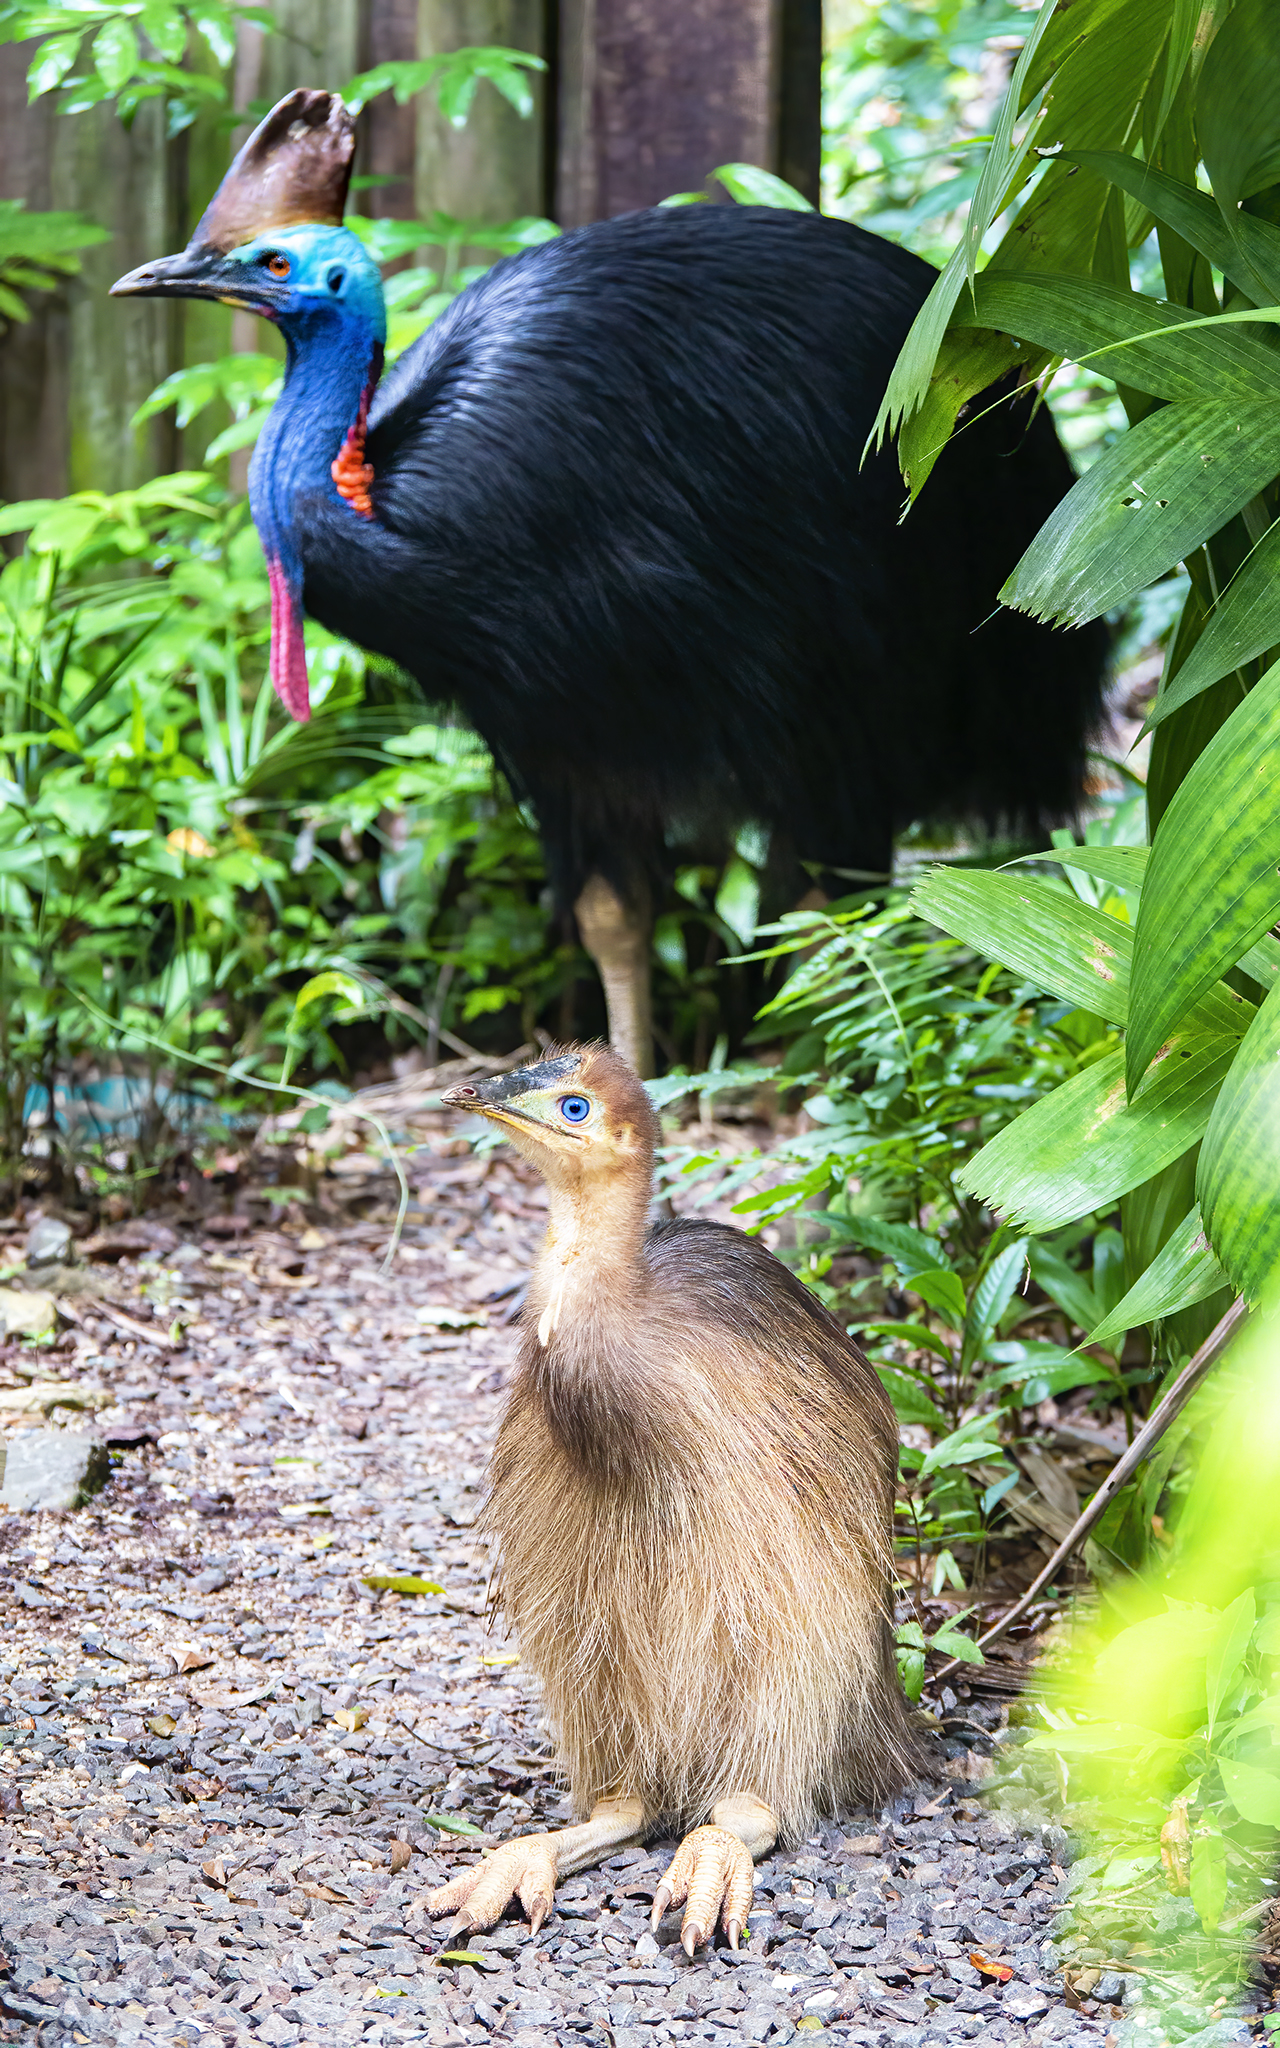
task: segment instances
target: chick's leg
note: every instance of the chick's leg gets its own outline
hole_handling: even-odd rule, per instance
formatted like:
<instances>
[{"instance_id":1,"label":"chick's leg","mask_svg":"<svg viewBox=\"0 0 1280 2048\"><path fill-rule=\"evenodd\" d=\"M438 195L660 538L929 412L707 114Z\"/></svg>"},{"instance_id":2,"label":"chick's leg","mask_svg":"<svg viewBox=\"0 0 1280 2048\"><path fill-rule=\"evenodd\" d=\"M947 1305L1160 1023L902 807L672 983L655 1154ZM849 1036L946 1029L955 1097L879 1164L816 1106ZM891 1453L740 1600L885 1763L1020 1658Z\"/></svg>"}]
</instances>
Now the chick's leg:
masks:
<instances>
[{"instance_id":1,"label":"chick's leg","mask_svg":"<svg viewBox=\"0 0 1280 2048\"><path fill-rule=\"evenodd\" d=\"M709 1823L685 1836L655 1895L650 1922L654 1928L671 1905L684 1904L681 1937L685 1951L691 1958L698 1947L712 1938L719 1918L730 1947L736 1949L754 1897L753 1864L772 1849L778 1833L776 1816L751 1794L739 1794L721 1801L712 1810Z\"/></svg>"},{"instance_id":2,"label":"chick's leg","mask_svg":"<svg viewBox=\"0 0 1280 2048\"><path fill-rule=\"evenodd\" d=\"M557 1880L587 1868L613 1850L641 1840L646 1830L643 1806L637 1798L598 1801L587 1822L555 1832L522 1836L503 1843L492 1855L429 1894L424 1903L432 1918L457 1910L459 1932L488 1929L497 1921L513 1897L518 1896L529 1918L532 1932L536 1932L551 1911Z\"/></svg>"}]
</instances>

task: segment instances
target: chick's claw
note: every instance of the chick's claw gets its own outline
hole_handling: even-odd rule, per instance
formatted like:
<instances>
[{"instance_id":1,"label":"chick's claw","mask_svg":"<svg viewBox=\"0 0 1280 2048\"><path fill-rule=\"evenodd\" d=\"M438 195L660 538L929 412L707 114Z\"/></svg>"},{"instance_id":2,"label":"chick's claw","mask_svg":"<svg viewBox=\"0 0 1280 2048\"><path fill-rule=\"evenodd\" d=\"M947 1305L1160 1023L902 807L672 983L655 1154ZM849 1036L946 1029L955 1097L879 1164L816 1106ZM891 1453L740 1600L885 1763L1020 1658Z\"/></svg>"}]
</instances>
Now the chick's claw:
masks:
<instances>
[{"instance_id":1,"label":"chick's claw","mask_svg":"<svg viewBox=\"0 0 1280 2048\"><path fill-rule=\"evenodd\" d=\"M463 1871L427 1896L424 1904L433 1919L450 1912L459 1913L454 1932L484 1931L496 1923L513 1897L518 1897L530 1923L531 1932L536 1933L552 1910L557 1874L556 1850L551 1835L532 1835L509 1840L478 1865Z\"/></svg>"},{"instance_id":2,"label":"chick's claw","mask_svg":"<svg viewBox=\"0 0 1280 2048\"><path fill-rule=\"evenodd\" d=\"M685 1836L655 1894L650 1922L654 1930L670 1906L684 1904L681 1938L686 1954L692 1957L696 1949L713 1938L718 1920L722 1926L730 1947L736 1949L751 1906L754 1884L752 1857L741 1840L727 1829L707 1824Z\"/></svg>"}]
</instances>

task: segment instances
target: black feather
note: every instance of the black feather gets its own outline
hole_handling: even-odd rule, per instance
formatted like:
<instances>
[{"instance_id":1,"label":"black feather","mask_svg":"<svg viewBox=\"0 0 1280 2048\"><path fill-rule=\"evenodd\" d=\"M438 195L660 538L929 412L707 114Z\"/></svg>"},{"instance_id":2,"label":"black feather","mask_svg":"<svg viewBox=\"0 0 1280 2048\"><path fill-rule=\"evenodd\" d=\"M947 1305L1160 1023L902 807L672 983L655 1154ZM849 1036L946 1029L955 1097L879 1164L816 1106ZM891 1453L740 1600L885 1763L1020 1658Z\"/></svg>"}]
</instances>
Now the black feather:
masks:
<instances>
[{"instance_id":1,"label":"black feather","mask_svg":"<svg viewBox=\"0 0 1280 2048\"><path fill-rule=\"evenodd\" d=\"M997 607L998 588L1072 479L1048 415L1011 401L957 434L908 519L893 457L862 454L891 366L935 273L916 257L836 219L767 209L697 206L640 213L589 227L501 262L463 294L384 379L370 416L373 522L320 495L298 505L307 608L326 625L399 662L435 701L457 701L540 817L555 883L568 901L595 869L622 883L672 839L754 818L783 833L800 856L832 867L885 869L893 832L914 819L945 814L1034 829L1073 810L1102 687L1106 630L1055 631Z\"/></svg>"}]
</instances>

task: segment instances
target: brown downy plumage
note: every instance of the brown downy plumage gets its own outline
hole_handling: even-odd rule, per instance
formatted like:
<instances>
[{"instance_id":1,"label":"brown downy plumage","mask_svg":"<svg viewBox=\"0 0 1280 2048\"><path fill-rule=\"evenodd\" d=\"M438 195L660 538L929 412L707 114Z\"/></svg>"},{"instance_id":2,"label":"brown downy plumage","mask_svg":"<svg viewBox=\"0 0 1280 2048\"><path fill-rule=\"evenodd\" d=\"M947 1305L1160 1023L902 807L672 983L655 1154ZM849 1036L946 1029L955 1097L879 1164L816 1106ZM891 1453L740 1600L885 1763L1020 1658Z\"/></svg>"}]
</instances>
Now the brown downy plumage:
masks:
<instances>
[{"instance_id":1,"label":"brown downy plumage","mask_svg":"<svg viewBox=\"0 0 1280 2048\"><path fill-rule=\"evenodd\" d=\"M548 1180L552 1216L524 1309L518 1374L494 1455L485 1526L500 1555L500 1598L526 1664L537 1676L579 1814L619 1800L640 1803L638 1833L701 1822L718 1803L748 1794L787 1842L805 1834L819 1812L897 1790L919 1759L919 1740L895 1677L888 1586L897 1435L890 1403L859 1348L765 1246L728 1227L683 1219L646 1228L657 1120L642 1084L611 1050L591 1047L553 1054L536 1066L446 1097L495 1120ZM466 1901L460 1880L437 1897L444 1907Z\"/></svg>"}]
</instances>

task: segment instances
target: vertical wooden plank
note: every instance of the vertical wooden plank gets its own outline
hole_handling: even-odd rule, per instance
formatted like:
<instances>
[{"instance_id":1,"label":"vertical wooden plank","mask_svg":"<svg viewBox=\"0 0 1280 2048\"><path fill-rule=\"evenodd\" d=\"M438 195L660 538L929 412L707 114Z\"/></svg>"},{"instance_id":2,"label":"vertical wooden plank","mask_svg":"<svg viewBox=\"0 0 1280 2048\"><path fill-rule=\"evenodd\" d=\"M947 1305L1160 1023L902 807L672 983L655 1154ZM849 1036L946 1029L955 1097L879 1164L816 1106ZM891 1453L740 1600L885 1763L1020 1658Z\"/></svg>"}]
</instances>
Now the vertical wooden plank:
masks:
<instances>
[{"instance_id":1,"label":"vertical wooden plank","mask_svg":"<svg viewBox=\"0 0 1280 2048\"><path fill-rule=\"evenodd\" d=\"M358 172L393 179L391 184L366 190L355 196L356 209L375 218L411 218L415 204L415 169L418 114L412 102L399 107L391 94L382 94L368 106L361 118ZM418 56L418 0L368 0L360 69L371 69L384 62L411 61Z\"/></svg>"},{"instance_id":2,"label":"vertical wooden plank","mask_svg":"<svg viewBox=\"0 0 1280 2048\"><path fill-rule=\"evenodd\" d=\"M722 162L745 161L776 171L816 202L820 152L821 0L625 0L558 0L558 129L555 215L569 227L658 203L676 192L701 189L709 172Z\"/></svg>"},{"instance_id":3,"label":"vertical wooden plank","mask_svg":"<svg viewBox=\"0 0 1280 2048\"><path fill-rule=\"evenodd\" d=\"M130 487L177 463L176 435L171 414L161 416L135 435L129 424L135 410L180 358L181 317L176 300L110 300L109 285L120 273L178 245L171 176L174 150L165 140L163 108L155 101L143 103L130 129L125 129L109 104L75 116L56 117L51 186L53 205L82 212L111 230L111 241L85 253L83 271L70 290L69 482L72 488L118 489Z\"/></svg>"},{"instance_id":4,"label":"vertical wooden plank","mask_svg":"<svg viewBox=\"0 0 1280 2048\"><path fill-rule=\"evenodd\" d=\"M68 305L71 287L68 283L49 293L28 294L33 317L26 323L10 322L0 341L0 499L10 502L27 498L62 495L66 488L68 457L67 408L70 329ZM25 199L32 212L51 208L52 118L48 101L27 105L26 73L31 46L0 45L0 196Z\"/></svg>"},{"instance_id":5,"label":"vertical wooden plank","mask_svg":"<svg viewBox=\"0 0 1280 2048\"><path fill-rule=\"evenodd\" d=\"M526 121L485 81L479 86L465 127L457 130L441 116L432 93L418 101L416 191L419 216L437 210L494 224L543 211L545 194L543 157L544 125L540 115L544 82L539 74L529 75L536 113ZM468 46L498 45L544 55L544 0L419 0L419 55L424 56ZM468 260L489 260L485 251L468 252Z\"/></svg>"}]
</instances>

